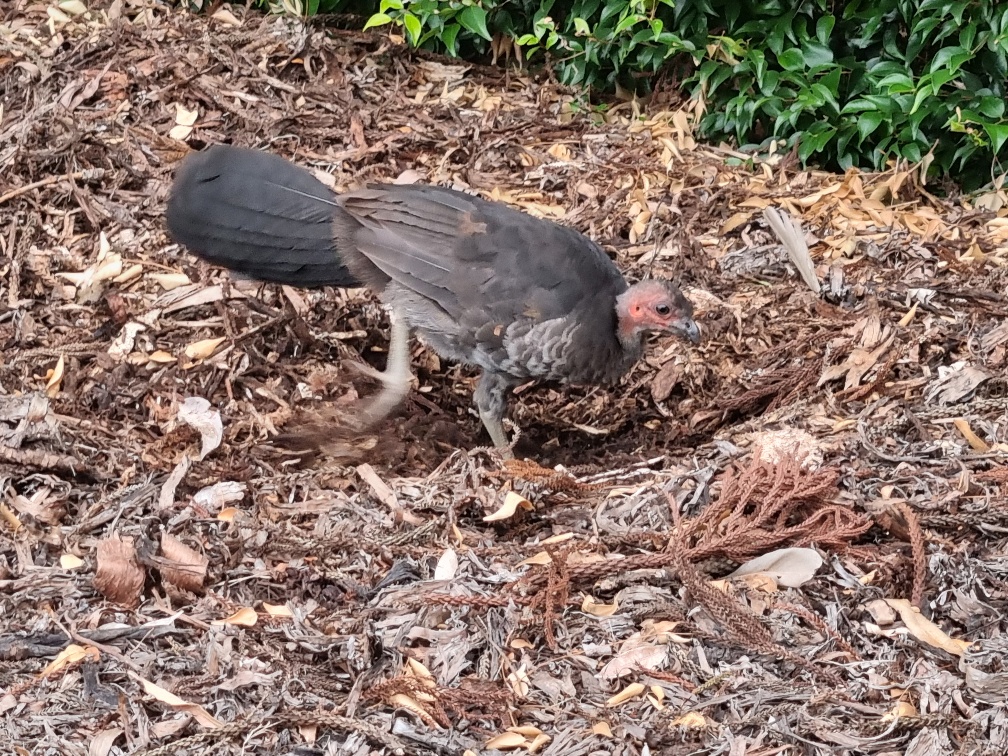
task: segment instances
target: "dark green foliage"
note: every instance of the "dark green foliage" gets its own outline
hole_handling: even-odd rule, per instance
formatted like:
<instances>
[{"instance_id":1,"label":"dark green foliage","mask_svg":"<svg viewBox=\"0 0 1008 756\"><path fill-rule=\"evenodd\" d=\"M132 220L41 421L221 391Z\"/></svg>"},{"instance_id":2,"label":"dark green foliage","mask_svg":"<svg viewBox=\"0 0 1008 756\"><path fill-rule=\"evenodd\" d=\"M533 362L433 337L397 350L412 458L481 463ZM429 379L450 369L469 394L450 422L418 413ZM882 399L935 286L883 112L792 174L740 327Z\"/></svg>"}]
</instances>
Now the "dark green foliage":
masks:
<instances>
[{"instance_id":1,"label":"dark green foliage","mask_svg":"<svg viewBox=\"0 0 1008 756\"><path fill-rule=\"evenodd\" d=\"M1008 119L1005 112L1008 83L1008 3L991 0L856 0L844 3L829 0L733 2L718 0L381 0L380 4L356 2L371 9L368 27L396 24L411 44L469 58L489 55L493 37L516 40L529 64L549 64L564 84L610 92L616 84L642 92L664 71L693 98L703 98L707 107L698 130L704 139L733 139L743 146L766 147L774 139L796 147L803 164L812 160L831 168L882 167L895 158L915 162L928 159L932 175L953 176L968 186L980 185L1004 170L996 161L1008 158ZM322 12L349 5L345 0L299 0Z\"/></svg>"}]
</instances>

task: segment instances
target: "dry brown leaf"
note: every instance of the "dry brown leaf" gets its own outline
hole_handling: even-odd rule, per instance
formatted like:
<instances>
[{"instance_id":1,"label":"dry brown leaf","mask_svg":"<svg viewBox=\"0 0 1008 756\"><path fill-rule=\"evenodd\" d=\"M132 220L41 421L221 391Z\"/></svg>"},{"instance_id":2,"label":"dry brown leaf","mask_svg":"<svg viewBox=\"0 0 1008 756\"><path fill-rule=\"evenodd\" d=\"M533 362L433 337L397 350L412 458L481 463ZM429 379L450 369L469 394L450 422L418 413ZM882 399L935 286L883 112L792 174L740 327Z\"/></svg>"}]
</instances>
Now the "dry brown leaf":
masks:
<instances>
[{"instance_id":1,"label":"dry brown leaf","mask_svg":"<svg viewBox=\"0 0 1008 756\"><path fill-rule=\"evenodd\" d=\"M522 735L515 732L507 731L493 737L484 744L487 749L508 750L526 747L528 743L527 739Z\"/></svg>"},{"instance_id":2,"label":"dry brown leaf","mask_svg":"<svg viewBox=\"0 0 1008 756\"><path fill-rule=\"evenodd\" d=\"M730 216L720 228L719 233L723 236L740 227L748 223L752 215L750 212L746 212L737 212Z\"/></svg>"},{"instance_id":3,"label":"dry brown leaf","mask_svg":"<svg viewBox=\"0 0 1008 756\"><path fill-rule=\"evenodd\" d=\"M99 650L91 646L85 647L75 644L70 644L59 653L56 658L39 673L39 677L43 679L65 671L69 668L87 660L94 662L100 661L100 655Z\"/></svg>"},{"instance_id":4,"label":"dry brown leaf","mask_svg":"<svg viewBox=\"0 0 1008 756\"><path fill-rule=\"evenodd\" d=\"M430 728L439 730L442 729L430 712L413 698L405 694L399 693L390 696L389 703L394 706L398 706L414 713Z\"/></svg>"},{"instance_id":5,"label":"dry brown leaf","mask_svg":"<svg viewBox=\"0 0 1008 756\"><path fill-rule=\"evenodd\" d=\"M68 570L75 570L79 569L84 565L84 561L79 556L67 553L60 556L60 564L63 569Z\"/></svg>"},{"instance_id":6,"label":"dry brown leaf","mask_svg":"<svg viewBox=\"0 0 1008 756\"><path fill-rule=\"evenodd\" d=\"M520 667L507 675L506 680L513 691L519 698L523 699L528 696L530 689L530 680L524 661Z\"/></svg>"},{"instance_id":7,"label":"dry brown leaf","mask_svg":"<svg viewBox=\"0 0 1008 756\"><path fill-rule=\"evenodd\" d=\"M238 610L228 617L221 621L222 624L229 625L249 627L255 626L258 622L258 614L252 607L243 607Z\"/></svg>"},{"instance_id":8,"label":"dry brown leaf","mask_svg":"<svg viewBox=\"0 0 1008 756\"><path fill-rule=\"evenodd\" d=\"M96 550L96 571L93 580L94 587L110 601L132 608L138 604L145 579L145 575L138 562L132 539L115 534L98 542Z\"/></svg>"},{"instance_id":9,"label":"dry brown leaf","mask_svg":"<svg viewBox=\"0 0 1008 756\"><path fill-rule=\"evenodd\" d=\"M949 636L930 620L923 616L917 608L906 599L884 599L888 604L899 613L904 624L909 631L917 640L955 655L960 656L971 646L973 642L954 639Z\"/></svg>"},{"instance_id":10,"label":"dry brown leaf","mask_svg":"<svg viewBox=\"0 0 1008 756\"><path fill-rule=\"evenodd\" d=\"M618 603L614 600L612 604L597 603L593 597L586 595L581 606L581 611L587 614L598 617L612 617L618 610Z\"/></svg>"},{"instance_id":11,"label":"dry brown leaf","mask_svg":"<svg viewBox=\"0 0 1008 756\"><path fill-rule=\"evenodd\" d=\"M955 426L973 449L984 454L990 451L990 446L972 430L969 422L963 418L958 418L953 421Z\"/></svg>"},{"instance_id":12,"label":"dry brown leaf","mask_svg":"<svg viewBox=\"0 0 1008 756\"><path fill-rule=\"evenodd\" d=\"M100 731L92 737L91 741L88 748L88 756L108 756L116 740L124 734L124 730L120 728L108 728Z\"/></svg>"},{"instance_id":13,"label":"dry brown leaf","mask_svg":"<svg viewBox=\"0 0 1008 756\"><path fill-rule=\"evenodd\" d=\"M48 397L53 398L59 393L64 372L65 366L64 357L61 355L58 359L56 366L47 373L47 383L45 388L45 392Z\"/></svg>"},{"instance_id":14,"label":"dry brown leaf","mask_svg":"<svg viewBox=\"0 0 1008 756\"><path fill-rule=\"evenodd\" d=\"M191 361L203 360L212 356L215 351L226 339L225 337L220 337L200 340L189 344L184 348L184 355Z\"/></svg>"},{"instance_id":15,"label":"dry brown leaf","mask_svg":"<svg viewBox=\"0 0 1008 756\"><path fill-rule=\"evenodd\" d=\"M209 729L215 729L224 725L202 707L196 704L185 701L169 691L131 671L127 671L128 675L142 685L146 694L175 709L191 715L203 727Z\"/></svg>"},{"instance_id":16,"label":"dry brown leaf","mask_svg":"<svg viewBox=\"0 0 1008 756\"><path fill-rule=\"evenodd\" d=\"M593 734L604 737L612 738L613 734L610 725L604 721L598 721L592 727Z\"/></svg>"},{"instance_id":17,"label":"dry brown leaf","mask_svg":"<svg viewBox=\"0 0 1008 756\"><path fill-rule=\"evenodd\" d=\"M287 605L273 605L263 601L263 608L266 613L272 617L283 618L294 618L294 613Z\"/></svg>"},{"instance_id":18,"label":"dry brown leaf","mask_svg":"<svg viewBox=\"0 0 1008 756\"><path fill-rule=\"evenodd\" d=\"M218 521L231 522L242 512L238 508L232 507L222 509L217 516Z\"/></svg>"},{"instance_id":19,"label":"dry brown leaf","mask_svg":"<svg viewBox=\"0 0 1008 756\"><path fill-rule=\"evenodd\" d=\"M183 543L173 535L163 532L161 539L161 547L163 559L160 569L163 580L181 589L195 593L201 592L203 588L209 563L206 557Z\"/></svg>"},{"instance_id":20,"label":"dry brown leaf","mask_svg":"<svg viewBox=\"0 0 1008 756\"><path fill-rule=\"evenodd\" d=\"M650 387L652 397L655 402L664 402L671 394L675 387L680 381L684 373L684 367L674 360L670 360L664 364L652 380Z\"/></svg>"},{"instance_id":21,"label":"dry brown leaf","mask_svg":"<svg viewBox=\"0 0 1008 756\"><path fill-rule=\"evenodd\" d=\"M884 600L880 599L876 599L868 602L864 605L865 610L869 612L875 622L880 626L891 626L896 620L896 614L893 608Z\"/></svg>"},{"instance_id":22,"label":"dry brown leaf","mask_svg":"<svg viewBox=\"0 0 1008 756\"><path fill-rule=\"evenodd\" d=\"M651 671L664 667L668 658L668 649L665 645L647 644L640 644L625 649L608 662L599 672L599 677L604 680L614 679L640 670Z\"/></svg>"},{"instance_id":23,"label":"dry brown leaf","mask_svg":"<svg viewBox=\"0 0 1008 756\"><path fill-rule=\"evenodd\" d=\"M707 719L699 712L692 711L686 713L672 721L672 725L683 727L687 729L704 729L707 725Z\"/></svg>"},{"instance_id":24,"label":"dry brown leaf","mask_svg":"<svg viewBox=\"0 0 1008 756\"><path fill-rule=\"evenodd\" d=\"M885 714L881 716L879 721L884 722L889 722L898 719L917 718L919 715L914 705L904 699L897 701L891 710Z\"/></svg>"}]
</instances>

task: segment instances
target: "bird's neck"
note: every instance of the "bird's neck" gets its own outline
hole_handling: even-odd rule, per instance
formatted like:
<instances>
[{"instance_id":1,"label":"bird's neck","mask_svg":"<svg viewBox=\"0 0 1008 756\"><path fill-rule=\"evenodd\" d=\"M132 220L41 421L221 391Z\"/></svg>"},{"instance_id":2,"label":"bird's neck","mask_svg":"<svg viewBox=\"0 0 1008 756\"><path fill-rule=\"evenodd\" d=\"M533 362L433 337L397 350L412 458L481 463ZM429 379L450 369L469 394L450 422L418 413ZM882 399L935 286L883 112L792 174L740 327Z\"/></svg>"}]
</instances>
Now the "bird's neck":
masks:
<instances>
[{"instance_id":1,"label":"bird's neck","mask_svg":"<svg viewBox=\"0 0 1008 756\"><path fill-rule=\"evenodd\" d=\"M643 331L636 324L628 323L623 319L618 319L617 324L617 338L624 352L628 358L636 359L641 356L643 349Z\"/></svg>"}]
</instances>

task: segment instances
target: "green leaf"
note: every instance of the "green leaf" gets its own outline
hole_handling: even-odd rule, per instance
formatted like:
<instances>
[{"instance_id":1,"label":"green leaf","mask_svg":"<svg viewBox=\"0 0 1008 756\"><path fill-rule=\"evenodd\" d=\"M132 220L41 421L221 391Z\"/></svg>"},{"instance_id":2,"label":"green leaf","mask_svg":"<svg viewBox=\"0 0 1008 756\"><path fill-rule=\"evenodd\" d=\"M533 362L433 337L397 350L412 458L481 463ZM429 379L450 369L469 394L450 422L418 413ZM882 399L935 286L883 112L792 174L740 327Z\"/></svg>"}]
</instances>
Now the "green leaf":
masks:
<instances>
[{"instance_id":1,"label":"green leaf","mask_svg":"<svg viewBox=\"0 0 1008 756\"><path fill-rule=\"evenodd\" d=\"M827 15L818 19L816 26L816 38L826 47L829 43L829 38L835 25L837 19L832 15Z\"/></svg>"},{"instance_id":2,"label":"green leaf","mask_svg":"<svg viewBox=\"0 0 1008 756\"><path fill-rule=\"evenodd\" d=\"M486 12L482 7L476 6L466 6L458 16L458 20L464 28L488 40L492 39L487 28L486 19Z\"/></svg>"},{"instance_id":3,"label":"green leaf","mask_svg":"<svg viewBox=\"0 0 1008 756\"><path fill-rule=\"evenodd\" d=\"M801 51L795 48L791 48L786 50L782 50L777 56L779 62L782 68L788 71L796 71L804 69L804 59Z\"/></svg>"},{"instance_id":4,"label":"green leaf","mask_svg":"<svg viewBox=\"0 0 1008 756\"><path fill-rule=\"evenodd\" d=\"M393 18L385 13L376 13L370 17L363 28L366 30L370 28L387 24L392 22Z\"/></svg>"},{"instance_id":5,"label":"green leaf","mask_svg":"<svg viewBox=\"0 0 1008 756\"><path fill-rule=\"evenodd\" d=\"M913 115L925 101L934 96L930 86L922 86L917 92L911 108L908 115Z\"/></svg>"},{"instance_id":6,"label":"green leaf","mask_svg":"<svg viewBox=\"0 0 1008 756\"><path fill-rule=\"evenodd\" d=\"M1000 152L1002 148L1008 140L1008 124L988 124L984 124L984 129L991 140L993 152L996 154Z\"/></svg>"},{"instance_id":7,"label":"green leaf","mask_svg":"<svg viewBox=\"0 0 1008 756\"><path fill-rule=\"evenodd\" d=\"M421 35L422 27L420 20L411 12L407 11L403 16L403 22L410 44L415 47L417 44Z\"/></svg>"},{"instance_id":8,"label":"green leaf","mask_svg":"<svg viewBox=\"0 0 1008 756\"><path fill-rule=\"evenodd\" d=\"M400 10L404 9L402 0L381 0L379 9L380 13L385 14L389 9Z\"/></svg>"},{"instance_id":9,"label":"green leaf","mask_svg":"<svg viewBox=\"0 0 1008 756\"><path fill-rule=\"evenodd\" d=\"M644 16L636 14L630 14L620 21L615 28L614 33L619 34L625 31L640 22L644 20Z\"/></svg>"},{"instance_id":10,"label":"green leaf","mask_svg":"<svg viewBox=\"0 0 1008 756\"><path fill-rule=\"evenodd\" d=\"M441 33L440 38L447 50L449 55L455 58L458 54L457 36L462 27L456 23L452 23L445 26L445 30Z\"/></svg>"},{"instance_id":11,"label":"green leaf","mask_svg":"<svg viewBox=\"0 0 1008 756\"><path fill-rule=\"evenodd\" d=\"M590 28L586 20L582 18L576 17L573 20L576 34L584 36L590 36Z\"/></svg>"},{"instance_id":12,"label":"green leaf","mask_svg":"<svg viewBox=\"0 0 1008 756\"><path fill-rule=\"evenodd\" d=\"M885 119L884 115L878 111L868 111L863 113L858 117L857 124L859 139L859 146L867 137L874 132Z\"/></svg>"}]
</instances>

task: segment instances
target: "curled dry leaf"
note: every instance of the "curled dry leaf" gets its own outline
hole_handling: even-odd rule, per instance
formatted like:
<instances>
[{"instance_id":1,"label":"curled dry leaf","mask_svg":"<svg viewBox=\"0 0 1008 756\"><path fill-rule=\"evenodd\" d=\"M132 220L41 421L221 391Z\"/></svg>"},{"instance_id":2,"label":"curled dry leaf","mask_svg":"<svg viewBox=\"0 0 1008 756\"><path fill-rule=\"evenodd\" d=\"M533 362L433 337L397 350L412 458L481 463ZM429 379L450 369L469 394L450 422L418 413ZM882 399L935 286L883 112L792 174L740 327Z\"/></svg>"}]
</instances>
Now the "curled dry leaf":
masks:
<instances>
[{"instance_id":1,"label":"curled dry leaf","mask_svg":"<svg viewBox=\"0 0 1008 756\"><path fill-rule=\"evenodd\" d=\"M93 580L94 587L110 601L131 608L138 604L145 579L145 575L138 562L132 538L122 538L117 534L98 542L96 553L96 571Z\"/></svg>"},{"instance_id":2,"label":"curled dry leaf","mask_svg":"<svg viewBox=\"0 0 1008 756\"><path fill-rule=\"evenodd\" d=\"M215 351L227 338L224 337L213 338L200 340L187 345L184 351L184 355L191 361L203 360L212 356Z\"/></svg>"},{"instance_id":3,"label":"curled dry leaf","mask_svg":"<svg viewBox=\"0 0 1008 756\"><path fill-rule=\"evenodd\" d=\"M196 593L201 592L204 586L208 565L208 559L204 556L183 543L172 535L165 533L161 539L161 546L164 562L160 568L162 578L167 582L183 590Z\"/></svg>"},{"instance_id":4,"label":"curled dry leaf","mask_svg":"<svg viewBox=\"0 0 1008 756\"><path fill-rule=\"evenodd\" d=\"M601 737L612 738L613 734L609 723L604 721L599 721L592 725L592 733Z\"/></svg>"},{"instance_id":5,"label":"curled dry leaf","mask_svg":"<svg viewBox=\"0 0 1008 756\"><path fill-rule=\"evenodd\" d=\"M528 511L534 510L534 505L526 499L513 491L508 491L503 504L497 511L482 518L486 522L494 522L508 519L514 516L519 508Z\"/></svg>"},{"instance_id":6,"label":"curled dry leaf","mask_svg":"<svg viewBox=\"0 0 1008 756\"><path fill-rule=\"evenodd\" d=\"M63 11L72 16L78 16L87 13L87 6L80 0L62 0L59 3L59 8Z\"/></svg>"},{"instance_id":7,"label":"curled dry leaf","mask_svg":"<svg viewBox=\"0 0 1008 756\"><path fill-rule=\"evenodd\" d=\"M644 693L646 689L644 685L640 683L632 683L618 693L607 700L606 707L614 707L638 697Z\"/></svg>"},{"instance_id":8,"label":"curled dry leaf","mask_svg":"<svg viewBox=\"0 0 1008 756\"><path fill-rule=\"evenodd\" d=\"M223 510L225 504L243 500L247 488L244 483L232 481L223 481L202 489L193 496L193 503L210 511Z\"/></svg>"},{"instance_id":9,"label":"curled dry leaf","mask_svg":"<svg viewBox=\"0 0 1008 756\"><path fill-rule=\"evenodd\" d=\"M250 607L243 607L228 617L221 621L222 624L249 627L256 625L258 621L258 616L255 610Z\"/></svg>"},{"instance_id":10,"label":"curled dry leaf","mask_svg":"<svg viewBox=\"0 0 1008 756\"><path fill-rule=\"evenodd\" d=\"M45 393L49 398L53 398L59 393L65 368L65 363L63 355L58 358L57 364L47 374L47 383L45 389Z\"/></svg>"},{"instance_id":11,"label":"curled dry leaf","mask_svg":"<svg viewBox=\"0 0 1008 756\"><path fill-rule=\"evenodd\" d=\"M650 387L652 397L655 402L664 402L671 394L674 388L680 381L684 372L684 368L674 360L668 360L661 368L652 380Z\"/></svg>"},{"instance_id":12,"label":"curled dry leaf","mask_svg":"<svg viewBox=\"0 0 1008 756\"><path fill-rule=\"evenodd\" d=\"M277 618L294 618L294 613L287 605L275 605L263 602L263 608L269 616Z\"/></svg>"},{"instance_id":13,"label":"curled dry leaf","mask_svg":"<svg viewBox=\"0 0 1008 756\"><path fill-rule=\"evenodd\" d=\"M673 721L672 725L686 728L687 729L701 729L707 727L707 721L701 713L697 712L687 712Z\"/></svg>"},{"instance_id":14,"label":"curled dry leaf","mask_svg":"<svg viewBox=\"0 0 1008 756\"><path fill-rule=\"evenodd\" d=\"M115 727L101 730L92 737L88 750L88 756L107 756L110 752L114 744L124 733L123 729Z\"/></svg>"},{"instance_id":15,"label":"curled dry leaf","mask_svg":"<svg viewBox=\"0 0 1008 756\"><path fill-rule=\"evenodd\" d=\"M789 587L798 587L811 579L824 562L821 557L814 549L804 548L785 548L769 552L746 562L727 577L732 578L763 573L770 575L780 584Z\"/></svg>"},{"instance_id":16,"label":"curled dry leaf","mask_svg":"<svg viewBox=\"0 0 1008 756\"><path fill-rule=\"evenodd\" d=\"M188 397L180 404L178 412L178 419L197 430L201 434L202 445L201 452L197 460L202 460L220 445L223 434L222 420L219 411L213 408L207 400L201 397Z\"/></svg>"},{"instance_id":17,"label":"curled dry leaf","mask_svg":"<svg viewBox=\"0 0 1008 756\"><path fill-rule=\"evenodd\" d=\"M510 750L525 747L528 743L527 739L519 733L508 731L495 736L486 742L485 746L487 749Z\"/></svg>"},{"instance_id":18,"label":"curled dry leaf","mask_svg":"<svg viewBox=\"0 0 1008 756\"><path fill-rule=\"evenodd\" d=\"M163 484L159 493L158 510L164 510L173 506L175 499L175 494L177 487L188 471L191 465L191 459L186 455L176 466Z\"/></svg>"},{"instance_id":19,"label":"curled dry leaf","mask_svg":"<svg viewBox=\"0 0 1008 756\"><path fill-rule=\"evenodd\" d=\"M971 642L951 638L934 623L922 615L918 609L905 599L884 599L888 604L899 613L902 620L907 629L917 640L955 655L960 656L971 646Z\"/></svg>"}]
</instances>

